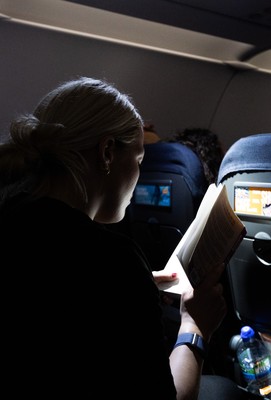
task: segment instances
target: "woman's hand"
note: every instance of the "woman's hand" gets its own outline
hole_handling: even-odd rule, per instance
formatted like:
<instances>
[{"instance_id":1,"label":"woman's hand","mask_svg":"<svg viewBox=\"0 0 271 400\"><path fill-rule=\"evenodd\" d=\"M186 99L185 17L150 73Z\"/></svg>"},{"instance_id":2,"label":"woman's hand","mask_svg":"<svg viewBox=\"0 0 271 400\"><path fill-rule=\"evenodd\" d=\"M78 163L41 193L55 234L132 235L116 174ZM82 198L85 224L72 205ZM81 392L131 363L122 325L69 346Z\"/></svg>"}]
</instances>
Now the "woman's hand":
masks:
<instances>
[{"instance_id":1,"label":"woman's hand","mask_svg":"<svg viewBox=\"0 0 271 400\"><path fill-rule=\"evenodd\" d=\"M173 281L177 279L177 273L173 272L174 273L167 273L163 270L158 270L160 271L152 271L152 272L154 279L155 283L158 284L162 282L169 282Z\"/></svg>"},{"instance_id":2,"label":"woman's hand","mask_svg":"<svg viewBox=\"0 0 271 400\"><path fill-rule=\"evenodd\" d=\"M183 331L194 332L199 334L204 337L206 341L209 341L214 331L218 328L226 314L227 308L223 293L223 287L219 280L226 265L222 264L215 267L209 272L201 283L195 288L183 293L181 300L181 309L182 321L181 330Z\"/></svg>"},{"instance_id":3,"label":"woman's hand","mask_svg":"<svg viewBox=\"0 0 271 400\"><path fill-rule=\"evenodd\" d=\"M177 279L178 279L177 273L173 272L174 273L167 273L163 270L158 270L160 271L152 271L153 277L156 284L157 286L159 283L166 282L171 282ZM164 291L161 296L161 299L164 304L168 305L172 305L174 301L172 297L171 297L169 293L167 295Z\"/></svg>"}]
</instances>

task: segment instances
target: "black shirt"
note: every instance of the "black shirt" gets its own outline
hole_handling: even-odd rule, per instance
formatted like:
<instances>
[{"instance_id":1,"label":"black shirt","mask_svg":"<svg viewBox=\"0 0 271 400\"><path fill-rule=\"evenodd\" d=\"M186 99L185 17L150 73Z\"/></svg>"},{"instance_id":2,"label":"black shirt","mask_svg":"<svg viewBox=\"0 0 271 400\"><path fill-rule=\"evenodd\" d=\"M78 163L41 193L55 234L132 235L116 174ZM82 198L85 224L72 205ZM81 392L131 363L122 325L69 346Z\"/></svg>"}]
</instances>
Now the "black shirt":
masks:
<instances>
[{"instance_id":1,"label":"black shirt","mask_svg":"<svg viewBox=\"0 0 271 400\"><path fill-rule=\"evenodd\" d=\"M2 378L10 398L47 399L87 399L94 398L105 399L114 398L121 399L172 400L176 396L165 345L158 291L144 255L130 238L111 231L93 221L81 212L53 199L44 198L30 202L15 201L0 211L0 232L2 260L2 277L3 309L1 326L4 351L3 362L5 373Z\"/></svg>"}]
</instances>

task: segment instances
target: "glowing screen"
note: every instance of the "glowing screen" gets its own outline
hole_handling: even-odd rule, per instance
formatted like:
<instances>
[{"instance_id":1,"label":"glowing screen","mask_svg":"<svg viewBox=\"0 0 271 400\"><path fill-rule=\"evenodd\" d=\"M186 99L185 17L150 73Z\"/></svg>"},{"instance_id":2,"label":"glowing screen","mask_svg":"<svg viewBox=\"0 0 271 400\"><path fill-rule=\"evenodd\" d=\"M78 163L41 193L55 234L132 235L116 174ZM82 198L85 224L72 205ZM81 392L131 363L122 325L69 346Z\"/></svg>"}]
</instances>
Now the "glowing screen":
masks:
<instances>
[{"instance_id":1,"label":"glowing screen","mask_svg":"<svg viewBox=\"0 0 271 400\"><path fill-rule=\"evenodd\" d=\"M271 218L271 186L266 185L266 187L258 186L252 186L252 184L246 185L236 185L234 188L234 212L240 213L260 216L267 217Z\"/></svg>"},{"instance_id":2,"label":"glowing screen","mask_svg":"<svg viewBox=\"0 0 271 400\"><path fill-rule=\"evenodd\" d=\"M134 193L134 202L137 204L151 206L160 207L164 207L168 208L171 207L171 184L155 183L140 183L136 185Z\"/></svg>"}]
</instances>

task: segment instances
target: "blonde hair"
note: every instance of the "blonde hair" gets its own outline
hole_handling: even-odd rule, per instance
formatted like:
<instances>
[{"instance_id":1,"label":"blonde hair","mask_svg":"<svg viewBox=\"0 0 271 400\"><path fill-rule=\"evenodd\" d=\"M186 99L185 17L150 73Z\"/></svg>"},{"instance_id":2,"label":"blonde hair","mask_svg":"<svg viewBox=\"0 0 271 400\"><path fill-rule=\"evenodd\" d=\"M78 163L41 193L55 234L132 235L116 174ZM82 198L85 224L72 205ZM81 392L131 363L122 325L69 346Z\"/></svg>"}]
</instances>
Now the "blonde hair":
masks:
<instances>
[{"instance_id":1,"label":"blonde hair","mask_svg":"<svg viewBox=\"0 0 271 400\"><path fill-rule=\"evenodd\" d=\"M12 122L10 128L10 138L8 142L0 146L0 187L5 188L6 186L25 187L26 191L31 191L39 195L45 195L47 188L45 182L52 181L58 172L65 177L72 177L75 187L86 197L85 176L87 165L83 156L84 152L95 147L102 138L110 134L114 137L117 143L128 146L137 138L143 127L142 119L128 95L120 93L114 86L103 81L86 77L81 77L62 84L47 94L38 105L32 114L23 115Z\"/></svg>"}]
</instances>

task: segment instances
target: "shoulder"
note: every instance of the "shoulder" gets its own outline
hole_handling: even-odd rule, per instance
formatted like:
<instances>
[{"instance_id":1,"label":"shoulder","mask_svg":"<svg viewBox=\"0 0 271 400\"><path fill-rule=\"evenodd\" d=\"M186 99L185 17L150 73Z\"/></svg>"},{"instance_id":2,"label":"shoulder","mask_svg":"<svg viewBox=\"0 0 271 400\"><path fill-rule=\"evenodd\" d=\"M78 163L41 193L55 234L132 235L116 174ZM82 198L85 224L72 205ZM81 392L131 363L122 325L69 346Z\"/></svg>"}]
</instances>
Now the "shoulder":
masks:
<instances>
[{"instance_id":1,"label":"shoulder","mask_svg":"<svg viewBox=\"0 0 271 400\"><path fill-rule=\"evenodd\" d=\"M49 198L43 198L29 202L14 202L1 213L1 242L7 244L7 252L11 253L12 248L16 248L25 254L25 249L29 249L33 253L39 254L44 253L43 259L48 261L49 256L55 259L60 259L66 262L77 260L78 264L82 264L84 258L88 260L88 265L94 265L94 263L105 266L106 270L109 270L108 265L118 264L120 270L129 269L131 273L136 269L136 276L143 275L151 275L149 266L145 256L141 250L132 239L127 236L112 231L104 225L94 222L84 213L65 204L57 200Z\"/></svg>"}]
</instances>

